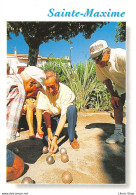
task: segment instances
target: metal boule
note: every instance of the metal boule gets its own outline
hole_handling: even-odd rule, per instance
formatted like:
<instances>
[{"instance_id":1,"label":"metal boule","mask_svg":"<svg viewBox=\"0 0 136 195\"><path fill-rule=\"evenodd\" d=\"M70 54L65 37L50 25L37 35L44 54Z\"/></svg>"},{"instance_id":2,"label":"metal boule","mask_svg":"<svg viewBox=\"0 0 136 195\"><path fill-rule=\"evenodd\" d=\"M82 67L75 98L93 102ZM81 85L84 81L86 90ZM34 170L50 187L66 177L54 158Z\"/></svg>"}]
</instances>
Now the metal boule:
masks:
<instances>
[{"instance_id":1,"label":"metal boule","mask_svg":"<svg viewBox=\"0 0 136 195\"><path fill-rule=\"evenodd\" d=\"M23 178L24 179L20 182L23 184L34 184L35 183L34 180L33 181L30 177L27 177Z\"/></svg>"},{"instance_id":2,"label":"metal boule","mask_svg":"<svg viewBox=\"0 0 136 195\"><path fill-rule=\"evenodd\" d=\"M61 148L60 151L61 154L67 154L67 150L65 148Z\"/></svg>"},{"instance_id":3,"label":"metal boule","mask_svg":"<svg viewBox=\"0 0 136 195\"><path fill-rule=\"evenodd\" d=\"M55 161L53 157L54 156L48 156L46 159L47 163L49 164L53 164Z\"/></svg>"},{"instance_id":4,"label":"metal boule","mask_svg":"<svg viewBox=\"0 0 136 195\"><path fill-rule=\"evenodd\" d=\"M62 175L62 179L63 183L68 184L70 184L73 180L72 174L68 171L65 171Z\"/></svg>"},{"instance_id":5,"label":"metal boule","mask_svg":"<svg viewBox=\"0 0 136 195\"><path fill-rule=\"evenodd\" d=\"M61 154L61 161L65 163L69 161L69 156L66 154Z\"/></svg>"},{"instance_id":6,"label":"metal boule","mask_svg":"<svg viewBox=\"0 0 136 195\"><path fill-rule=\"evenodd\" d=\"M43 154L47 154L49 151L48 152L48 147L46 146L44 146L42 152Z\"/></svg>"}]
</instances>

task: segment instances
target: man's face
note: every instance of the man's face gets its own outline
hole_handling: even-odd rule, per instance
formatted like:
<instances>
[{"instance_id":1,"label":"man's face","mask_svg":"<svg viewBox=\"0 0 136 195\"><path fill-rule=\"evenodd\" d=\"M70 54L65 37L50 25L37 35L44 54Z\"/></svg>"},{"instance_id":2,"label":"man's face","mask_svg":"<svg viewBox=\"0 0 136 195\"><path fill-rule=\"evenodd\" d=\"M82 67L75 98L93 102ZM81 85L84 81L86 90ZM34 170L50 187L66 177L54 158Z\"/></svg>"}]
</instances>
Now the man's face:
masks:
<instances>
[{"instance_id":1,"label":"man's face","mask_svg":"<svg viewBox=\"0 0 136 195\"><path fill-rule=\"evenodd\" d=\"M52 94L54 97L58 92L59 88L59 84L57 83L56 82L54 77L49 77L49 78L45 80L45 84L46 88L50 94Z\"/></svg>"},{"instance_id":2,"label":"man's face","mask_svg":"<svg viewBox=\"0 0 136 195\"><path fill-rule=\"evenodd\" d=\"M31 79L27 81L24 86L26 94L26 96L27 98L32 97L36 97L39 90L41 90L42 87L39 82L38 83L35 79Z\"/></svg>"},{"instance_id":3,"label":"man's face","mask_svg":"<svg viewBox=\"0 0 136 195\"><path fill-rule=\"evenodd\" d=\"M104 68L107 64L107 62L102 60L99 61L95 60L95 62L100 68Z\"/></svg>"},{"instance_id":4,"label":"man's face","mask_svg":"<svg viewBox=\"0 0 136 195\"><path fill-rule=\"evenodd\" d=\"M109 57L110 57L109 53L105 52L106 53L103 53L99 56L95 58L94 59L95 63L101 68L105 68L103 67L107 66L108 60L109 62Z\"/></svg>"}]
</instances>

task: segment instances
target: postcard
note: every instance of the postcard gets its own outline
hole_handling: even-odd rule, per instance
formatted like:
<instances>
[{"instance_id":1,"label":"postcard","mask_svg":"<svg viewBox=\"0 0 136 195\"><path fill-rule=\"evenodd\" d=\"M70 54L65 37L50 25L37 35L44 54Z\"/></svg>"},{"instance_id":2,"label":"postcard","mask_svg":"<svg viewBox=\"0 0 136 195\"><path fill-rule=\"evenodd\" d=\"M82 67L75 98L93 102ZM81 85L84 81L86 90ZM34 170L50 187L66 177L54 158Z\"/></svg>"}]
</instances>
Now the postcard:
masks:
<instances>
[{"instance_id":1,"label":"postcard","mask_svg":"<svg viewBox=\"0 0 136 195\"><path fill-rule=\"evenodd\" d=\"M10 2L8 8L8 15L2 12L3 20L1 21L2 43L1 57L3 66L1 76L1 84L2 93L1 97L2 109L1 115L2 133L0 150L2 155L1 171L2 175L0 182L1 188L1 194L36 194L36 188L40 194L47 192L55 193L66 189L70 192L76 189L77 193L81 191L90 192L97 194L102 194L135 195L134 181L135 159L133 151L135 135L134 128L134 110L135 105L133 85L135 77L133 68L135 47L134 41L135 41L134 35L135 29L131 31L133 24L131 19L127 17L131 8L128 8L128 3L124 3L124 8L108 3L97 5L81 5L70 7L66 4L58 6L58 4L50 5L50 2L43 10L45 2L40 3L36 2L32 4L28 3L27 11L22 13L22 11L26 6L22 5L21 11L19 5L14 7ZM5 8L5 4L3 4L3 11ZM122 6L123 1L119 3ZM6 99L4 95L6 91Z\"/></svg>"}]
</instances>

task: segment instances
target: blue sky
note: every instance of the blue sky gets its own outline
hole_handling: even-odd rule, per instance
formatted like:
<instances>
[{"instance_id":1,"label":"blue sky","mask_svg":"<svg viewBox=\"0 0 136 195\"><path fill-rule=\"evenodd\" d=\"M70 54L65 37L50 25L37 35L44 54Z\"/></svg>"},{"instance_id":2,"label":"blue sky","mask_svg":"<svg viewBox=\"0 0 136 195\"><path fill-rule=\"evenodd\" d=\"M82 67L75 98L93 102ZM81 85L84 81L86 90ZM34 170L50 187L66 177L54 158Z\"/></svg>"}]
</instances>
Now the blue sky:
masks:
<instances>
[{"instance_id":1,"label":"blue sky","mask_svg":"<svg viewBox=\"0 0 136 195\"><path fill-rule=\"evenodd\" d=\"M106 40L108 44L111 48L121 48L126 49L126 42L115 42L115 36L116 32L115 27L117 26L117 22L110 22L110 23L104 26L100 29L97 29L94 34L93 33L90 39L85 39L82 35L82 34L77 35L75 38L71 39L70 39L73 43L71 44L66 41L62 40L57 42L50 41L49 43L45 43L41 45L40 46L39 51L39 55L46 57L52 54L55 57L59 57L70 56L70 47L74 47L73 48L71 51L71 58L72 64L75 63L81 62L85 63L87 59L88 59L90 55L89 50L89 46L94 42L100 39ZM18 55L19 54L28 54L28 50L29 50L28 46L24 40L24 39L21 33L17 38L14 34L11 35L12 39L7 41L7 53L9 54L13 54L14 52L14 48L16 47Z\"/></svg>"}]
</instances>

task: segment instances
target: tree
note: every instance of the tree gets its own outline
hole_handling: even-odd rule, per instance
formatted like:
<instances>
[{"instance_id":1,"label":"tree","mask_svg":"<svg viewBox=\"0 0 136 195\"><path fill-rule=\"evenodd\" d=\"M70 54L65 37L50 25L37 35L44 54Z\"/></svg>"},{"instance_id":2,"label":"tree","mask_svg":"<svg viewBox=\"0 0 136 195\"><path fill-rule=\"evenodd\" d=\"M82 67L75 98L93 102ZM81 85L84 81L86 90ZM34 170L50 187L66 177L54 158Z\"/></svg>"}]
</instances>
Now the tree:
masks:
<instances>
[{"instance_id":1,"label":"tree","mask_svg":"<svg viewBox=\"0 0 136 195\"><path fill-rule=\"evenodd\" d=\"M116 27L117 35L116 33L115 38L116 42L120 41L121 42L127 41L126 40L126 22L118 22L118 26Z\"/></svg>"},{"instance_id":2,"label":"tree","mask_svg":"<svg viewBox=\"0 0 136 195\"><path fill-rule=\"evenodd\" d=\"M10 33L14 33L17 37L21 32L23 35L24 39L28 45L29 47L29 53L28 64L31 65L35 66L37 63L37 58L39 51L39 47L42 43L46 43L50 40L54 41L58 41L63 39L67 41L69 41L69 39L74 37L80 33L84 34L83 35L86 39L91 38L91 35L95 32L97 28L102 28L103 25L107 24L107 22L8 22L7 25L7 38L10 39Z\"/></svg>"}]
</instances>

